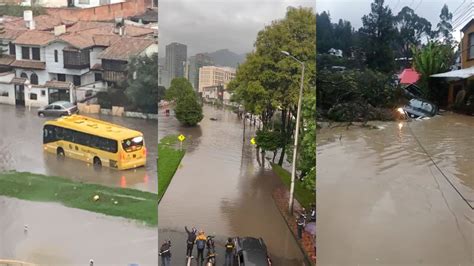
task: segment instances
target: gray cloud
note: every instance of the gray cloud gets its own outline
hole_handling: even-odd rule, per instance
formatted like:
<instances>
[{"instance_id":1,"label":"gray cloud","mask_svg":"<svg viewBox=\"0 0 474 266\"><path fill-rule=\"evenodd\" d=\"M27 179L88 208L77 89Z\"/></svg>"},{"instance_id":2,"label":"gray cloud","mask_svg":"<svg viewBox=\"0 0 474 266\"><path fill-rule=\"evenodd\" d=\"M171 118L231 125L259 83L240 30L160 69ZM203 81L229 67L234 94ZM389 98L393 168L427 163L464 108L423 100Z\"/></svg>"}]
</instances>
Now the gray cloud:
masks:
<instances>
[{"instance_id":1,"label":"gray cloud","mask_svg":"<svg viewBox=\"0 0 474 266\"><path fill-rule=\"evenodd\" d=\"M274 20L284 18L287 6L298 6L315 7L315 0L260 0L256 1L246 0L206 0L202 1L190 0L160 0L159 5L160 56L164 56L165 46L172 42L185 43L188 47L188 56L201 52L212 52L219 49L227 48L237 53L245 53L252 50L257 33Z\"/></svg>"}]
</instances>

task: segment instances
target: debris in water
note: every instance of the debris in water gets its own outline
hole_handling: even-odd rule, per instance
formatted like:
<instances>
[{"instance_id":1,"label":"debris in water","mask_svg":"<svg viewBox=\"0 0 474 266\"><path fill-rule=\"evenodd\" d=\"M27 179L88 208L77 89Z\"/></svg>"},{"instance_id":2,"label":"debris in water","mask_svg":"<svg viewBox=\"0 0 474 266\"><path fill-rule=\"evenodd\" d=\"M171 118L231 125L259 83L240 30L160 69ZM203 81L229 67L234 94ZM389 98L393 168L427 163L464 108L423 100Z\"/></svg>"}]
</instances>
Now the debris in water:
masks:
<instances>
[{"instance_id":1,"label":"debris in water","mask_svg":"<svg viewBox=\"0 0 474 266\"><path fill-rule=\"evenodd\" d=\"M91 266L95 265L94 264L94 263L93 259L90 259L89 264Z\"/></svg>"},{"instance_id":2,"label":"debris in water","mask_svg":"<svg viewBox=\"0 0 474 266\"><path fill-rule=\"evenodd\" d=\"M26 234L28 231L28 226L26 223L24 226L24 233Z\"/></svg>"},{"instance_id":3,"label":"debris in water","mask_svg":"<svg viewBox=\"0 0 474 266\"><path fill-rule=\"evenodd\" d=\"M114 204L117 205L118 203L118 201L114 201Z\"/></svg>"},{"instance_id":4,"label":"debris in water","mask_svg":"<svg viewBox=\"0 0 474 266\"><path fill-rule=\"evenodd\" d=\"M99 195L96 195L93 197L94 201L98 201L99 199Z\"/></svg>"}]
</instances>

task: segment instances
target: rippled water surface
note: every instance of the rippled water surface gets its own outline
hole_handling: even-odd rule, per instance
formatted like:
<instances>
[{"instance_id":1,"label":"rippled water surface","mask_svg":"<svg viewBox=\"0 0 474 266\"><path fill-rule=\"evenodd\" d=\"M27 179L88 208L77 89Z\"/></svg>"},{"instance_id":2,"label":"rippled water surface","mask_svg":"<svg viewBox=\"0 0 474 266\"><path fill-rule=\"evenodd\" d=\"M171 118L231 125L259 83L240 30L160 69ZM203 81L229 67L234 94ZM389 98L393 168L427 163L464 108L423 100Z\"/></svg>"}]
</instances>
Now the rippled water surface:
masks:
<instances>
[{"instance_id":1,"label":"rippled water surface","mask_svg":"<svg viewBox=\"0 0 474 266\"><path fill-rule=\"evenodd\" d=\"M473 214L474 196L474 117L448 114L427 120L397 123L377 123L378 129L371 129L352 127L348 130L344 127L326 128L319 131L317 135L318 165L318 265L328 265L353 263L366 264L388 264L405 265L409 264L442 265L473 265L474 249L474 218Z\"/></svg>"}]
</instances>

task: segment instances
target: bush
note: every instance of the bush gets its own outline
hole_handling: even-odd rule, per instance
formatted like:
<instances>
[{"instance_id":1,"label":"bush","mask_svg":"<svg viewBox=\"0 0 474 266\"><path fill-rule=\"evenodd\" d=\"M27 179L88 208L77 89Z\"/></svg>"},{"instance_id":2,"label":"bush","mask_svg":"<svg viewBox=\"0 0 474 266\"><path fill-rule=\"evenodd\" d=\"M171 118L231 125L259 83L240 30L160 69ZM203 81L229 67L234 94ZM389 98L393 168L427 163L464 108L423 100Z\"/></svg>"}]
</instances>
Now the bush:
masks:
<instances>
[{"instance_id":1,"label":"bush","mask_svg":"<svg viewBox=\"0 0 474 266\"><path fill-rule=\"evenodd\" d=\"M175 109L176 117L183 125L188 126L194 126L198 124L203 118L203 112L202 107L197 100L196 96L193 94L189 94L177 100L177 104Z\"/></svg>"}]
</instances>

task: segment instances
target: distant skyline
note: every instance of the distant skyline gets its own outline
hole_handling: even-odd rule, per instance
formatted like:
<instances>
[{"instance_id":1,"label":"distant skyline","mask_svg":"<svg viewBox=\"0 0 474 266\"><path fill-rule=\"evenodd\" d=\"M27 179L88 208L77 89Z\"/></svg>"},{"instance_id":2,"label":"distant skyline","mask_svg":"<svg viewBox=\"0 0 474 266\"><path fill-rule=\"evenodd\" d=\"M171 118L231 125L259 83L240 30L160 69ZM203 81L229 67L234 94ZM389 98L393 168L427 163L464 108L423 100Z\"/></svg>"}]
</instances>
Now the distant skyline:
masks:
<instances>
[{"instance_id":1,"label":"distant skyline","mask_svg":"<svg viewBox=\"0 0 474 266\"><path fill-rule=\"evenodd\" d=\"M301 6L315 8L315 0L260 0L256 1L250 0L218 0L206 0L202 1L186 0L159 0L159 41L160 57L165 57L165 46L172 42L182 43L188 45L188 57L197 53L212 52L222 49L227 49L239 54L247 53L253 50L253 46L258 32L274 20L284 18L287 7L292 6L296 7Z\"/></svg>"},{"instance_id":2,"label":"distant skyline","mask_svg":"<svg viewBox=\"0 0 474 266\"><path fill-rule=\"evenodd\" d=\"M459 29L463 26L457 26L460 24L467 23L472 16L468 14L467 10L474 11L473 9L472 0L431 0L427 1L421 0L385 0L385 5L389 5L392 11L396 15L404 6L408 6L414 10L420 16L424 17L432 24L432 28L436 28L439 21L439 15L444 4L447 4L450 11L453 15L453 23L455 27L454 38L458 40L460 39ZM317 12L329 11L333 23L336 23L340 19L350 21L353 27L357 30L362 26L362 19L363 15L370 13L372 0L317 0Z\"/></svg>"}]
</instances>

